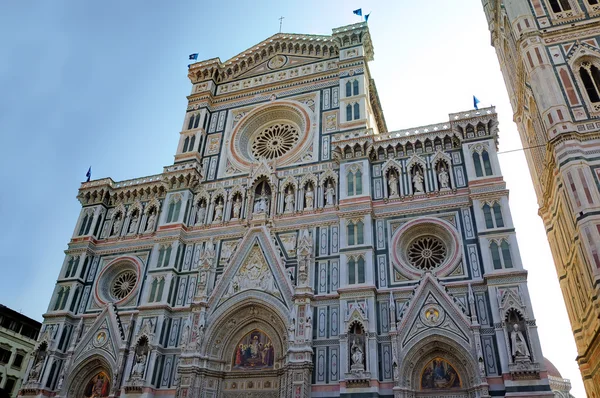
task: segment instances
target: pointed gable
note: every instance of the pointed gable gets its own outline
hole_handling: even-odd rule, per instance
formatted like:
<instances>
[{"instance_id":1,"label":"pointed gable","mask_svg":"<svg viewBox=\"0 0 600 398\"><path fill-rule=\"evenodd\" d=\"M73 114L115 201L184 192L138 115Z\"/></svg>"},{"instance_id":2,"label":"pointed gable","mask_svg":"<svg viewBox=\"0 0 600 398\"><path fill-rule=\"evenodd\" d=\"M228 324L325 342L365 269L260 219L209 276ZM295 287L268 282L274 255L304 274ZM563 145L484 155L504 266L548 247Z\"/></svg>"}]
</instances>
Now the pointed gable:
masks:
<instances>
[{"instance_id":1,"label":"pointed gable","mask_svg":"<svg viewBox=\"0 0 600 398\"><path fill-rule=\"evenodd\" d=\"M438 333L456 340L462 340L463 344L470 345L471 341L470 322L445 290L431 274L427 273L416 290L414 297L403 318L398 329L402 332L400 338L401 348L411 345L425 337L434 333Z\"/></svg>"},{"instance_id":2,"label":"pointed gable","mask_svg":"<svg viewBox=\"0 0 600 398\"><path fill-rule=\"evenodd\" d=\"M122 325L119 317L112 303L108 303L103 309L89 329L83 335L74 353L75 362L81 356L87 357L94 351L108 357L116 363L119 356L119 351L125 342L125 338Z\"/></svg>"},{"instance_id":3,"label":"pointed gable","mask_svg":"<svg viewBox=\"0 0 600 398\"><path fill-rule=\"evenodd\" d=\"M292 287L286 275L283 262L270 236L264 227L258 227L249 231L240 243L239 248L231 259L230 263L213 292L209 301L209 306L215 309L230 298L249 290L256 290L274 296L287 306L291 302L292 292Z\"/></svg>"}]
</instances>

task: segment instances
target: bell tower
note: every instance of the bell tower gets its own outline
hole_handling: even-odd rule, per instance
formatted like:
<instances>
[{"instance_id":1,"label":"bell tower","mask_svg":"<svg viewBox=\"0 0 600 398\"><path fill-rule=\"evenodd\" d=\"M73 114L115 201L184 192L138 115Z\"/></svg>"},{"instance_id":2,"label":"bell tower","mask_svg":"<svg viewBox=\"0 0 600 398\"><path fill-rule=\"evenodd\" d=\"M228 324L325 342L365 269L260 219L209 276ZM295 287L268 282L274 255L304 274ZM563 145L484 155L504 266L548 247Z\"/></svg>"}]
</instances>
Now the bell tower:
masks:
<instances>
[{"instance_id":1,"label":"bell tower","mask_svg":"<svg viewBox=\"0 0 600 398\"><path fill-rule=\"evenodd\" d=\"M600 310L598 306L598 283L600 279L600 159L597 154L600 147L600 47L599 40L600 4L594 0L482 0L491 35L491 44L495 47L507 89L537 195L540 215L543 219L578 350L578 361L588 396L600 397Z\"/></svg>"}]
</instances>

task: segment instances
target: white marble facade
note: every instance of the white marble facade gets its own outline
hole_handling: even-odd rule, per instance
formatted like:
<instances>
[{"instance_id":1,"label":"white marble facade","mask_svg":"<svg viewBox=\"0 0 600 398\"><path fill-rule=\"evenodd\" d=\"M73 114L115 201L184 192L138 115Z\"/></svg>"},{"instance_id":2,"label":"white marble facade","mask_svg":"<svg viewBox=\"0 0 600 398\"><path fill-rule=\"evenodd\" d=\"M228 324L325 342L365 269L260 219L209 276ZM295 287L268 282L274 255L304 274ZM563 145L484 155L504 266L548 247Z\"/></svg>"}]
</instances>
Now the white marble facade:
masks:
<instances>
[{"instance_id":1,"label":"white marble facade","mask_svg":"<svg viewBox=\"0 0 600 398\"><path fill-rule=\"evenodd\" d=\"M407 397L552 396L545 373L536 325L508 205L508 195L496 157L497 117L494 108L450 114L447 122L406 130L388 131L367 65L374 55L368 28L362 23L334 29L331 36L275 35L224 64L215 59L190 65L189 76L193 86L174 163L158 175L121 182L105 179L83 183L78 193L83 208L59 276L37 348L22 395L91 396L266 397Z\"/></svg>"}]
</instances>

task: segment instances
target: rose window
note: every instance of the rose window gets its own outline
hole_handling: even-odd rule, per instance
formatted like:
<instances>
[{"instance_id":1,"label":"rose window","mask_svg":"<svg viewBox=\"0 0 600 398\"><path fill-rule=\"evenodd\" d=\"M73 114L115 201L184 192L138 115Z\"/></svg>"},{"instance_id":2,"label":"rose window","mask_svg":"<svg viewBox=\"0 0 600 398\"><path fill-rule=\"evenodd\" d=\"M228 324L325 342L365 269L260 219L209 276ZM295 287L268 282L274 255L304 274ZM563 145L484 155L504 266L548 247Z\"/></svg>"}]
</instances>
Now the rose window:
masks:
<instances>
[{"instance_id":1,"label":"rose window","mask_svg":"<svg viewBox=\"0 0 600 398\"><path fill-rule=\"evenodd\" d=\"M431 236L423 236L413 241L408 248L407 255L410 264L416 268L423 270L431 270L440 266L446 258L446 248L443 242L438 238Z\"/></svg>"},{"instance_id":2,"label":"rose window","mask_svg":"<svg viewBox=\"0 0 600 398\"><path fill-rule=\"evenodd\" d=\"M133 270L128 270L119 274L112 282L110 291L112 296L116 299L121 300L129 295L132 291L136 285L137 281L137 275Z\"/></svg>"},{"instance_id":3,"label":"rose window","mask_svg":"<svg viewBox=\"0 0 600 398\"><path fill-rule=\"evenodd\" d=\"M293 148L299 139L299 133L296 127L289 124L276 124L263 129L254 139L251 148L252 153L256 159L260 158L273 159L281 157Z\"/></svg>"}]
</instances>

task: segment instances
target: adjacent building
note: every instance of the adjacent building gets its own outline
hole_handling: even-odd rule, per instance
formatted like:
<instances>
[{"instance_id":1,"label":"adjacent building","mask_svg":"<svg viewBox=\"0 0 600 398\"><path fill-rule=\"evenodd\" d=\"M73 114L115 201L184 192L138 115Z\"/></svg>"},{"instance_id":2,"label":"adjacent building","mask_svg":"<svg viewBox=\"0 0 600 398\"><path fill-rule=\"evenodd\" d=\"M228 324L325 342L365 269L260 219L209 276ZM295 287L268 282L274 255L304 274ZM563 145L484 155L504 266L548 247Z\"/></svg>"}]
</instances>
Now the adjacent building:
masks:
<instances>
[{"instance_id":1,"label":"adjacent building","mask_svg":"<svg viewBox=\"0 0 600 398\"><path fill-rule=\"evenodd\" d=\"M191 64L188 75L192 86L177 143L175 161L159 174L118 182L108 178L82 183L78 195L82 209L58 277L22 395L71 397L154 396L187 397L428 397L553 396L527 286L527 274L521 261L506 190L497 157L498 123L494 108L451 113L447 120L425 126L388 131L368 62L375 56L366 22L334 29L331 35L277 34L224 62L216 58Z\"/></svg>"},{"instance_id":2,"label":"adjacent building","mask_svg":"<svg viewBox=\"0 0 600 398\"><path fill-rule=\"evenodd\" d=\"M25 375L27 364L30 358L30 354L34 349L39 332L41 327L41 323L30 318L5 306L0 304L0 388L5 390L12 397L16 397Z\"/></svg>"},{"instance_id":3,"label":"adjacent building","mask_svg":"<svg viewBox=\"0 0 600 398\"><path fill-rule=\"evenodd\" d=\"M600 278L600 158L597 154L600 149L600 42L600 3L595 0L483 0L483 5L508 92L536 191L540 215L543 219L578 350L578 361L588 397L600 397L600 312L598 289Z\"/></svg>"}]
</instances>

